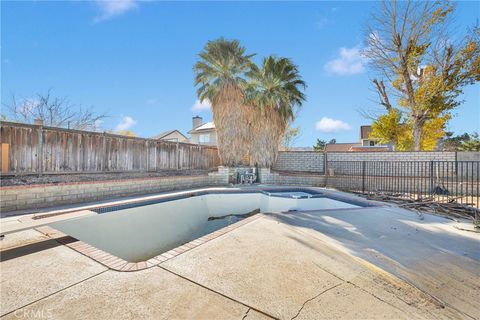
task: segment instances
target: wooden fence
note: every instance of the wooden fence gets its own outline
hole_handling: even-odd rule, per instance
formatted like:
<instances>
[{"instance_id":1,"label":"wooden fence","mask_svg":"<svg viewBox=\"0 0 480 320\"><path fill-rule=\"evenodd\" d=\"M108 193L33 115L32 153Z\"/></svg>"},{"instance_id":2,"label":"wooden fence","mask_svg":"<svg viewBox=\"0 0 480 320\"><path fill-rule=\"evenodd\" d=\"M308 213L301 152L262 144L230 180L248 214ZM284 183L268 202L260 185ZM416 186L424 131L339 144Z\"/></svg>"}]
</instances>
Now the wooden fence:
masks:
<instances>
[{"instance_id":1,"label":"wooden fence","mask_svg":"<svg viewBox=\"0 0 480 320\"><path fill-rule=\"evenodd\" d=\"M124 136L104 133L83 131L35 125L22 124L2 121L0 125L0 140L2 144L0 159L2 159L2 174L38 174L61 173L100 172L124 172L192 169L212 169L219 165L218 151L216 147ZM3 171L8 167L8 172Z\"/></svg>"}]
</instances>

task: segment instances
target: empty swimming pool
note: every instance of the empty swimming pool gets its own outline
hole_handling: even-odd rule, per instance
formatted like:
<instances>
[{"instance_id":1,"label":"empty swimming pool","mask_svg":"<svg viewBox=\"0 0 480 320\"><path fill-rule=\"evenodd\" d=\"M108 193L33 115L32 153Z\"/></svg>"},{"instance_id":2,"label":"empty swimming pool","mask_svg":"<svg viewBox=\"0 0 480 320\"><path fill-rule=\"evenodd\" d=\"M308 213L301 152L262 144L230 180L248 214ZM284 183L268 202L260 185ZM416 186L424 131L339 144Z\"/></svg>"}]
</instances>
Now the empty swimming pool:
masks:
<instances>
[{"instance_id":1,"label":"empty swimming pool","mask_svg":"<svg viewBox=\"0 0 480 320\"><path fill-rule=\"evenodd\" d=\"M269 192L264 190L253 192L229 193L200 193L159 200L152 200L103 208L99 208L96 215L54 223L51 226L75 238L127 261L134 262L143 261L238 221L243 217L236 216L256 212L268 213L307 210L347 208L355 208L363 205L356 203L351 203L327 197L320 193L314 193L306 191L293 191Z\"/></svg>"}]
</instances>

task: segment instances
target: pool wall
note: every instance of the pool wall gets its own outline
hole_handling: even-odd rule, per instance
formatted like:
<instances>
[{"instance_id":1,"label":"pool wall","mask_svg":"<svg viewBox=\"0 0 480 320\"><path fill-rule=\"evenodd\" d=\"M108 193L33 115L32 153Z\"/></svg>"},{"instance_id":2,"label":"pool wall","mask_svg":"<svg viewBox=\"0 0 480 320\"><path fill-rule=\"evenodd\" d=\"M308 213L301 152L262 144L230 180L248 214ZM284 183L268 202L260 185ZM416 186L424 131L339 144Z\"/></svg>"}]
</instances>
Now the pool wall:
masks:
<instances>
[{"instance_id":1,"label":"pool wall","mask_svg":"<svg viewBox=\"0 0 480 320\"><path fill-rule=\"evenodd\" d=\"M37 230L47 235L54 235L56 239L78 251L117 271L135 271L150 267L222 235L261 216L257 214L183 244L181 235L189 234L210 216L222 216L228 214L243 214L259 208L265 212L296 210L317 210L321 207L333 209L341 207L345 208L375 206L380 204L347 194L315 188L300 188L264 187L262 188L216 188L195 190L145 197L123 201L119 201L94 209L98 214L94 216L66 221L62 223L52 224L55 228L48 226L37 228ZM153 255L162 250L162 239L147 242L139 234L155 239L155 234L168 234L179 246L144 261L134 262L121 258L124 252L116 251L119 243L129 240L130 244L124 243L125 248L135 247L142 248L142 255ZM304 192L312 194L310 199L301 199L287 198L274 195L279 192ZM169 219L183 222L180 227L170 228ZM118 237L110 237L114 232ZM232 197L236 199L234 207ZM139 213L144 217L139 220ZM115 238L117 243L110 243ZM138 261L142 256L133 259Z\"/></svg>"},{"instance_id":2,"label":"pool wall","mask_svg":"<svg viewBox=\"0 0 480 320\"><path fill-rule=\"evenodd\" d=\"M170 198L164 198L158 201L146 201L102 208L95 210L98 214L90 216L53 223L50 226L77 239L131 262L146 260L182 244L211 232L228 224L227 220L217 220L208 223L208 217L218 217L232 215L243 215L256 210L265 213L276 213L294 211L346 208L358 208L358 205L329 198L317 191L310 191L310 198L297 198L289 197L285 190L275 189L277 195L269 191L261 190L227 190L211 193L205 191L184 194L180 199L178 195ZM290 192L297 193L300 191L296 190ZM301 189L303 193L309 190ZM280 197L279 191L283 191Z\"/></svg>"}]
</instances>

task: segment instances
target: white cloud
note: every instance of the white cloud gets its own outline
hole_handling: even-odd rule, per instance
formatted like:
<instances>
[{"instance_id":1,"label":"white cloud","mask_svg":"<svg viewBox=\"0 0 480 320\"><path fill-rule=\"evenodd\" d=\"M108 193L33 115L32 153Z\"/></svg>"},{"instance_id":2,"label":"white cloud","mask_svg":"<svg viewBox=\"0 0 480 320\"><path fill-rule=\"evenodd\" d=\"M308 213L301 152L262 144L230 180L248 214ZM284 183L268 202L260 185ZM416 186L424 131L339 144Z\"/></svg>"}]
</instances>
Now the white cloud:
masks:
<instances>
[{"instance_id":1,"label":"white cloud","mask_svg":"<svg viewBox=\"0 0 480 320\"><path fill-rule=\"evenodd\" d=\"M94 22L100 22L122 14L137 7L138 0L95 0L96 3L100 10L99 14L94 20Z\"/></svg>"},{"instance_id":2,"label":"white cloud","mask_svg":"<svg viewBox=\"0 0 480 320\"><path fill-rule=\"evenodd\" d=\"M150 98L146 100L146 104L149 105L157 105L159 103L159 99L155 98Z\"/></svg>"},{"instance_id":3,"label":"white cloud","mask_svg":"<svg viewBox=\"0 0 480 320\"><path fill-rule=\"evenodd\" d=\"M316 130L326 133L332 133L336 132L343 131L351 130L351 126L347 123L343 121L339 120L332 119L327 117L322 117L316 124Z\"/></svg>"},{"instance_id":4,"label":"white cloud","mask_svg":"<svg viewBox=\"0 0 480 320\"><path fill-rule=\"evenodd\" d=\"M325 17L321 17L317 22L316 20L316 25L318 29L321 29L326 26L330 23L330 20L329 19Z\"/></svg>"},{"instance_id":5,"label":"white cloud","mask_svg":"<svg viewBox=\"0 0 480 320\"><path fill-rule=\"evenodd\" d=\"M328 62L324 66L326 71L331 74L340 75L352 75L361 73L364 71L364 67L366 60L364 56L362 56L360 49L357 47L350 48L346 48L342 47L340 50L340 56Z\"/></svg>"},{"instance_id":6,"label":"white cloud","mask_svg":"<svg viewBox=\"0 0 480 320\"><path fill-rule=\"evenodd\" d=\"M202 102L199 102L201 101L197 99L191 109L193 111L201 111L210 110L211 108L211 104L209 100L207 100L207 99Z\"/></svg>"},{"instance_id":7,"label":"white cloud","mask_svg":"<svg viewBox=\"0 0 480 320\"><path fill-rule=\"evenodd\" d=\"M120 122L116 127L115 130L118 131L123 130L127 130L129 129L137 123L138 122L131 117L129 116L124 116Z\"/></svg>"}]
</instances>

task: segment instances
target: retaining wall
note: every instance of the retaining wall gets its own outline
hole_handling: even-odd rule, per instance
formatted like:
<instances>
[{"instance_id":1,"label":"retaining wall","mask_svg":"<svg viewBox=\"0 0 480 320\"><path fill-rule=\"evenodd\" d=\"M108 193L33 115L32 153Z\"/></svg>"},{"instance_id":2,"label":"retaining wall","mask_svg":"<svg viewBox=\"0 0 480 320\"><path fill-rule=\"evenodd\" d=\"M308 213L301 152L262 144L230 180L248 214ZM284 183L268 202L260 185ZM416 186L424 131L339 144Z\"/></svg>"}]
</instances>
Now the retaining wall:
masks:
<instances>
[{"instance_id":1,"label":"retaining wall","mask_svg":"<svg viewBox=\"0 0 480 320\"><path fill-rule=\"evenodd\" d=\"M92 201L105 200L105 199L160 192L179 189L187 189L199 187L227 185L229 177L221 172L215 172L207 175L191 176L178 176L151 178L131 179L68 183L52 184L43 184L23 186L9 186L0 188L0 210L3 212L27 209L31 209Z\"/></svg>"}]
</instances>

